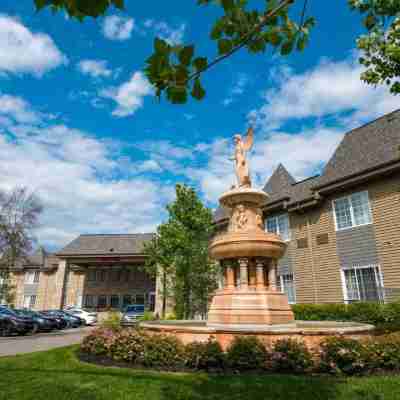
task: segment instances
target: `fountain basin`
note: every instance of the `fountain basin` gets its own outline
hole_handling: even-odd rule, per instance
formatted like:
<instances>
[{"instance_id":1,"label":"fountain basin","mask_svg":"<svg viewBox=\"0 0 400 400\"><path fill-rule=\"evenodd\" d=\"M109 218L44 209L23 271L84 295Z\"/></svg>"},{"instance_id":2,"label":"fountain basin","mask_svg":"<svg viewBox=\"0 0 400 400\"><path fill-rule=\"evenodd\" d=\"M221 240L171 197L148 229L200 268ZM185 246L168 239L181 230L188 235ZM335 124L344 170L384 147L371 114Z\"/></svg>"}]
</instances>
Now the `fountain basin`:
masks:
<instances>
[{"instance_id":1,"label":"fountain basin","mask_svg":"<svg viewBox=\"0 0 400 400\"><path fill-rule=\"evenodd\" d=\"M205 342L211 339L217 340L225 351L236 336L255 336L267 346L271 346L275 342L280 339L286 339L290 338L304 341L310 351L315 352L319 350L320 343L328 337L333 336L338 336L356 339L371 338L374 329L373 325L354 322L316 321L296 321L285 324L266 325L220 324L207 325L207 321L185 321L172 320L168 321L153 321L140 323L140 327L150 334L162 334L174 336L186 344L194 342Z\"/></svg>"}]
</instances>

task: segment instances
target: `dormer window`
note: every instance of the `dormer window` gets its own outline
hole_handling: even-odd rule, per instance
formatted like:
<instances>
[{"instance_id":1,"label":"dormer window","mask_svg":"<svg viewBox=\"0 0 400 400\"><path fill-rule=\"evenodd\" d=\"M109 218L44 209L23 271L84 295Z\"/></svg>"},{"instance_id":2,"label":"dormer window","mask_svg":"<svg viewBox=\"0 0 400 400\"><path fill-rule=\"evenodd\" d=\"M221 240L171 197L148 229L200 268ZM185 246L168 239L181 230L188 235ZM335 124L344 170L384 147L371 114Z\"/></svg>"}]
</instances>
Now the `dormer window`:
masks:
<instances>
[{"instance_id":1,"label":"dormer window","mask_svg":"<svg viewBox=\"0 0 400 400\"><path fill-rule=\"evenodd\" d=\"M274 233L280 235L283 240L288 241L290 240L290 238L289 215L286 213L287 214L283 214L276 216L272 217L268 217L266 220L266 230L271 233Z\"/></svg>"}]
</instances>

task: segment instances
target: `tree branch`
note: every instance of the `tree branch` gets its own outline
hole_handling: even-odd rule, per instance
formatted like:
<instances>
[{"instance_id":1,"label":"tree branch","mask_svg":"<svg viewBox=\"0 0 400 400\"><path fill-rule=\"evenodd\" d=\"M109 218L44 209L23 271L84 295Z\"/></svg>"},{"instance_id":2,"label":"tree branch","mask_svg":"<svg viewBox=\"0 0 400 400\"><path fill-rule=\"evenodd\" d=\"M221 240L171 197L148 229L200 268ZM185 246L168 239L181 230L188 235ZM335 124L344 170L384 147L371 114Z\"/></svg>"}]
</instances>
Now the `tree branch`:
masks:
<instances>
[{"instance_id":1,"label":"tree branch","mask_svg":"<svg viewBox=\"0 0 400 400\"><path fill-rule=\"evenodd\" d=\"M217 57L205 67L191 74L188 78L186 82L189 82L194 79L200 76L204 72L208 70L220 62L229 57L242 48L248 44L253 38L254 34L258 33L268 22L268 20L274 16L284 8L292 3L296 0L283 0L276 8L268 12L262 17L260 22L250 31L242 37L242 41L228 52L222 55Z\"/></svg>"}]
</instances>

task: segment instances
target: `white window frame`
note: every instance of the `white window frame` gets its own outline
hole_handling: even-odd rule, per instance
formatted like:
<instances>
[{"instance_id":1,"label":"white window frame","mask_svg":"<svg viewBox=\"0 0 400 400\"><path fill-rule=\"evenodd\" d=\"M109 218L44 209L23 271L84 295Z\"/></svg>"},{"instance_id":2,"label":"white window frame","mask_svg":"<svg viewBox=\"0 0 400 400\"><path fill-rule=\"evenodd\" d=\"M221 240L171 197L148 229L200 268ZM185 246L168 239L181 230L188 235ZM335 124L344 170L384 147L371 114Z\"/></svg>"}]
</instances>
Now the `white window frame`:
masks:
<instances>
[{"instance_id":1,"label":"white window frame","mask_svg":"<svg viewBox=\"0 0 400 400\"><path fill-rule=\"evenodd\" d=\"M37 295L24 295L23 302L23 307L26 308L31 309L35 307L37 299Z\"/></svg>"},{"instance_id":2,"label":"white window frame","mask_svg":"<svg viewBox=\"0 0 400 400\"><path fill-rule=\"evenodd\" d=\"M332 210L334 218L335 230L336 231L341 231L349 229L352 229L361 226L369 225L373 224L373 218L370 199L369 197L369 193L366 189L365 191L356 192L352 193L349 195L340 197L332 200ZM365 223L361 224L357 224L355 223L355 219L352 201L351 200L351 196L355 194L363 194L361 193L366 193L368 201L368 206L370 217L370 222ZM345 199L347 199L349 203L350 209L351 221L352 225L348 227L340 228L338 226L335 206L335 202Z\"/></svg>"},{"instance_id":3,"label":"white window frame","mask_svg":"<svg viewBox=\"0 0 400 400\"><path fill-rule=\"evenodd\" d=\"M29 270L25 272L25 276L24 283L29 285L38 284L40 280L40 271L36 270Z\"/></svg>"},{"instance_id":4,"label":"white window frame","mask_svg":"<svg viewBox=\"0 0 400 400\"><path fill-rule=\"evenodd\" d=\"M282 240L286 241L284 242L289 242L291 239L290 219L289 213L284 213L274 216L265 218L265 230L270 233L274 233L276 232L269 232L268 229L268 220L270 220L274 219L276 222L277 231L276 234L277 234L282 237L280 232L279 223L279 218L284 216L287 218L288 224L288 238Z\"/></svg>"},{"instance_id":5,"label":"white window frame","mask_svg":"<svg viewBox=\"0 0 400 400\"><path fill-rule=\"evenodd\" d=\"M286 274L283 274L279 276L281 292L284 293L285 293L285 287L284 280L284 276L292 276L293 286L294 301L290 301L289 297L288 295L288 300L289 304L296 304L297 302L296 288L295 279L294 273L290 273Z\"/></svg>"},{"instance_id":6,"label":"white window frame","mask_svg":"<svg viewBox=\"0 0 400 400\"><path fill-rule=\"evenodd\" d=\"M384 283L382 271L380 264L370 264L366 265L354 265L350 267L342 267L340 270L343 298L346 305L353 301L363 301L360 299L350 299L347 292L347 289L345 273L346 270L369 269L373 268L375 276L376 282L378 282L378 293L379 301L385 302L384 290ZM357 279L357 290L360 298L359 284Z\"/></svg>"}]
</instances>

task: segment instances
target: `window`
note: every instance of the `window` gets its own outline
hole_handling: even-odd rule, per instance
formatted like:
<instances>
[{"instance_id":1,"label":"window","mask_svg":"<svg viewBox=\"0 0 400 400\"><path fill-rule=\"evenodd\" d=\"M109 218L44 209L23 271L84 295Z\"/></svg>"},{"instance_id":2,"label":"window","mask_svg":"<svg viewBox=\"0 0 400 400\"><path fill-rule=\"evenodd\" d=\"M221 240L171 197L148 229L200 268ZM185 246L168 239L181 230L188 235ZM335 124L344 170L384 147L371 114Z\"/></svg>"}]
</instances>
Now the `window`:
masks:
<instances>
[{"instance_id":1,"label":"window","mask_svg":"<svg viewBox=\"0 0 400 400\"><path fill-rule=\"evenodd\" d=\"M371 265L367 266L354 266L350 268L345 268L341 270L343 287L344 297L345 302L368 301L379 301L383 300L383 287L380 269L379 265Z\"/></svg>"},{"instance_id":2,"label":"window","mask_svg":"<svg viewBox=\"0 0 400 400\"><path fill-rule=\"evenodd\" d=\"M372 223L372 219L368 195L368 191L353 193L352 195L334 200L333 205L335 218L336 230L340 230Z\"/></svg>"},{"instance_id":3,"label":"window","mask_svg":"<svg viewBox=\"0 0 400 400\"><path fill-rule=\"evenodd\" d=\"M99 295L98 298L98 302L97 306L100 308L104 308L107 307L107 296L103 295Z\"/></svg>"},{"instance_id":4,"label":"window","mask_svg":"<svg viewBox=\"0 0 400 400\"><path fill-rule=\"evenodd\" d=\"M36 295L25 295L24 298L24 308L28 308L30 309L34 307L36 303Z\"/></svg>"},{"instance_id":5,"label":"window","mask_svg":"<svg viewBox=\"0 0 400 400\"><path fill-rule=\"evenodd\" d=\"M92 295L85 295L84 298L84 307L87 308L93 308L95 305L94 300L94 296Z\"/></svg>"},{"instance_id":6,"label":"window","mask_svg":"<svg viewBox=\"0 0 400 400\"><path fill-rule=\"evenodd\" d=\"M96 272L98 272L94 269L89 269L87 273L87 277L88 281L95 282L96 280Z\"/></svg>"},{"instance_id":7,"label":"window","mask_svg":"<svg viewBox=\"0 0 400 400\"><path fill-rule=\"evenodd\" d=\"M137 294L135 300L135 304L142 305L146 304L145 303L145 295L143 294Z\"/></svg>"},{"instance_id":8,"label":"window","mask_svg":"<svg viewBox=\"0 0 400 400\"><path fill-rule=\"evenodd\" d=\"M290 240L289 218L288 214L283 214L281 215L268 218L267 217L266 223L266 227L268 232L277 234L281 236L283 240L287 241Z\"/></svg>"},{"instance_id":9,"label":"window","mask_svg":"<svg viewBox=\"0 0 400 400\"><path fill-rule=\"evenodd\" d=\"M294 282L294 278L293 274L286 274L280 276L280 283L281 291L287 295L289 304L295 304L296 302L295 286Z\"/></svg>"},{"instance_id":10,"label":"window","mask_svg":"<svg viewBox=\"0 0 400 400\"><path fill-rule=\"evenodd\" d=\"M104 270L101 270L97 271L97 280L100 282L105 282L106 280L106 271Z\"/></svg>"},{"instance_id":11,"label":"window","mask_svg":"<svg viewBox=\"0 0 400 400\"><path fill-rule=\"evenodd\" d=\"M110 300L110 304L111 308L115 308L115 309L119 308L120 304L120 300L119 295L111 295Z\"/></svg>"},{"instance_id":12,"label":"window","mask_svg":"<svg viewBox=\"0 0 400 400\"><path fill-rule=\"evenodd\" d=\"M40 273L40 271L27 271L25 274L25 284L35 284L39 283Z\"/></svg>"},{"instance_id":13,"label":"window","mask_svg":"<svg viewBox=\"0 0 400 400\"><path fill-rule=\"evenodd\" d=\"M126 309L124 308L132 303L132 296L130 295L124 295L123 298L123 304L122 304L124 309Z\"/></svg>"}]
</instances>

